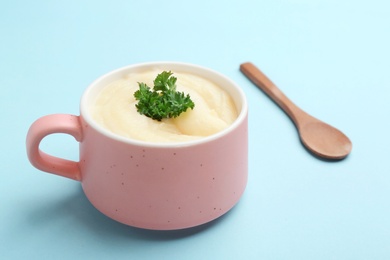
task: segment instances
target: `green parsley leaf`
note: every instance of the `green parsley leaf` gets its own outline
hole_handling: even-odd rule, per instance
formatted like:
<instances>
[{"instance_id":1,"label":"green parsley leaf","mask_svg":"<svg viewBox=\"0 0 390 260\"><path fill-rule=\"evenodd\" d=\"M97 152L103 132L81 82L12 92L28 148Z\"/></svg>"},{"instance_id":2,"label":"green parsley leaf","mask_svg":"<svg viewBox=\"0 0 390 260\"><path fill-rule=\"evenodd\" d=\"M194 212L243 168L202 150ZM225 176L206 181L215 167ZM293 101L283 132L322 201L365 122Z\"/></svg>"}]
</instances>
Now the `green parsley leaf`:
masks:
<instances>
[{"instance_id":1,"label":"green parsley leaf","mask_svg":"<svg viewBox=\"0 0 390 260\"><path fill-rule=\"evenodd\" d=\"M176 91L176 84L177 78L172 76L172 71L163 71L162 73L158 74L154 81L153 92L147 84L138 82L139 88L134 94L135 99L139 102L135 105L139 113L155 120L161 121L164 118L171 118L178 117L181 113L186 111L189 108L193 109L195 105L188 94L187 95L182 92Z\"/></svg>"}]
</instances>

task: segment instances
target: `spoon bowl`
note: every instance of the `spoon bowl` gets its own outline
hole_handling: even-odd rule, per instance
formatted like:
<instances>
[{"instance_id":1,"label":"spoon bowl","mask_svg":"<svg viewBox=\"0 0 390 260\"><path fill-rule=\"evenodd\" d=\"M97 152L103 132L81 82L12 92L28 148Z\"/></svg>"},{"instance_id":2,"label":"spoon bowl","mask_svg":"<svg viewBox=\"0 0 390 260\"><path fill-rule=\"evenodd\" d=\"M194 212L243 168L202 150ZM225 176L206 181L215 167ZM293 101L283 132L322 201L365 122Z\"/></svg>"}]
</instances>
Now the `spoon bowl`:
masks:
<instances>
[{"instance_id":1,"label":"spoon bowl","mask_svg":"<svg viewBox=\"0 0 390 260\"><path fill-rule=\"evenodd\" d=\"M313 122L309 122L299 129L300 137L301 141L306 148L311 152L317 156L322 158L334 160L339 160L345 158L350 152L352 148L351 142L347 136L337 129L323 122L313 120ZM324 138L318 138L320 137L326 137Z\"/></svg>"},{"instance_id":2,"label":"spoon bowl","mask_svg":"<svg viewBox=\"0 0 390 260\"><path fill-rule=\"evenodd\" d=\"M273 100L278 104L293 121L297 129L302 143L310 152L319 157L330 160L340 160L346 157L352 150L352 144L349 138L339 130L327 124L308 114L297 106L283 94L281 90L277 88L275 84L270 80L255 66L251 63L247 63L241 64L240 68L241 72L245 75L258 87L262 90Z\"/></svg>"}]
</instances>

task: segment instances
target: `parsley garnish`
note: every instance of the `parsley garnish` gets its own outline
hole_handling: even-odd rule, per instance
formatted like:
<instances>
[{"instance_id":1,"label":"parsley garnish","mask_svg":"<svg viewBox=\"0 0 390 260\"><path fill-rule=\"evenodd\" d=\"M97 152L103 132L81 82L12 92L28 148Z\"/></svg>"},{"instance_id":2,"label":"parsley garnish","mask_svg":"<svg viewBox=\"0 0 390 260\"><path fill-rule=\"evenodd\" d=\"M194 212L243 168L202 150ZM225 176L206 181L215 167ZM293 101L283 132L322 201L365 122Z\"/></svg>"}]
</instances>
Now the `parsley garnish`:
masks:
<instances>
[{"instance_id":1,"label":"parsley garnish","mask_svg":"<svg viewBox=\"0 0 390 260\"><path fill-rule=\"evenodd\" d=\"M139 113L155 120L161 121L164 118L169 118L178 117L181 113L186 111L189 108L193 109L195 105L188 94L186 95L182 92L176 91L176 84L177 78L172 76L172 72L163 71L162 73L158 74L154 81L153 92L151 88L144 83L138 83L139 89L134 94L135 99L139 102L135 105Z\"/></svg>"}]
</instances>

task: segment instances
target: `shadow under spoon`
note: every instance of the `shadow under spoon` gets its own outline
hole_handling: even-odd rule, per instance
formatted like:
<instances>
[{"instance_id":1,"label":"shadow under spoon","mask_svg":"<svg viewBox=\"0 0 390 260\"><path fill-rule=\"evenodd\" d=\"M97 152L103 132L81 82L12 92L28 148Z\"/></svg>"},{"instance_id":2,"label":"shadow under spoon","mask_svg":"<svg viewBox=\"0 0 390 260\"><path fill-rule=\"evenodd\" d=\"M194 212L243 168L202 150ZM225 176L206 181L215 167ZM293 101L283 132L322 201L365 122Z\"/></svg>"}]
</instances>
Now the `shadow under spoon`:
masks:
<instances>
[{"instance_id":1,"label":"shadow under spoon","mask_svg":"<svg viewBox=\"0 0 390 260\"><path fill-rule=\"evenodd\" d=\"M240 64L240 71L245 75L258 87L263 91L282 108L285 112L292 120L298 130L301 141L306 148L315 155L322 158L330 160L340 160L346 157L352 150L352 144L349 138L339 130L317 119L303 111L290 100L278 89L274 83L255 66L251 62Z\"/></svg>"}]
</instances>

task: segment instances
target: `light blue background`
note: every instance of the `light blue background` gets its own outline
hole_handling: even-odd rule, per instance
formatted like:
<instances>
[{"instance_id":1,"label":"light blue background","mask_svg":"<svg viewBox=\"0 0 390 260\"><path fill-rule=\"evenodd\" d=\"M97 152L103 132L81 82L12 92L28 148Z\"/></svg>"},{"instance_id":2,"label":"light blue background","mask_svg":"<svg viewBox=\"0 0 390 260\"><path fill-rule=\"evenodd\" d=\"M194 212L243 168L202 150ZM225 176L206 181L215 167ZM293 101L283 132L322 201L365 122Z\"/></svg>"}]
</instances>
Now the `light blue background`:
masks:
<instances>
[{"instance_id":1,"label":"light blue background","mask_svg":"<svg viewBox=\"0 0 390 260\"><path fill-rule=\"evenodd\" d=\"M321 0L157 1L112 1L3 1L0 5L0 60L1 112L0 257L6 259L390 259L390 89L390 4L387 0L358 1ZM25 138L29 125L40 116L55 113L78 114L80 98L85 88L97 77L109 71L129 64L164 60L187 62L208 67L227 75L241 86L248 98L250 113L250 135L249 182L242 200L231 212L214 222L194 229L168 232L147 231L125 226L109 219L93 208L83 194L78 182L41 172L30 165L25 154ZM353 151L347 159L339 162L325 162L310 155L299 142L295 128L282 111L238 71L239 64L250 60L259 67L302 109L344 131L353 141ZM71 136L53 135L43 140L42 149L54 155L77 160L78 145Z\"/></svg>"}]
</instances>

